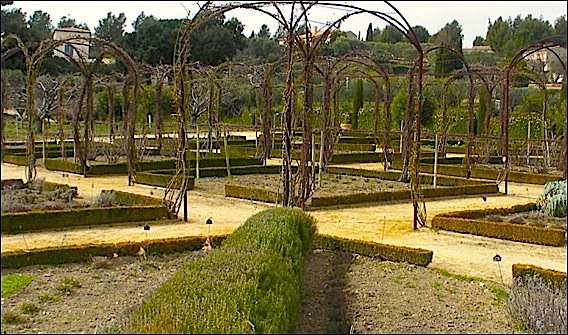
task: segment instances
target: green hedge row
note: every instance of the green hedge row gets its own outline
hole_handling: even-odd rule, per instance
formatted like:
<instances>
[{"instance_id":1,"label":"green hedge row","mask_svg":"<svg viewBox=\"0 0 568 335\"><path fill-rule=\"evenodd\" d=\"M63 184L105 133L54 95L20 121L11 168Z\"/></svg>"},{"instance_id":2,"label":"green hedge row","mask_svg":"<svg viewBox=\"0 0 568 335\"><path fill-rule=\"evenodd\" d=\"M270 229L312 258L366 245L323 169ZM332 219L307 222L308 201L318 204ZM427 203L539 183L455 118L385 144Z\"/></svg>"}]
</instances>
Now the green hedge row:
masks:
<instances>
[{"instance_id":1,"label":"green hedge row","mask_svg":"<svg viewBox=\"0 0 568 335\"><path fill-rule=\"evenodd\" d=\"M136 173L135 182L139 184L162 187L166 188L173 177L174 170L159 170L155 171L138 172ZM187 181L188 189L193 189L195 181L195 178L192 176L188 176ZM181 187L181 179L172 186L176 188Z\"/></svg>"},{"instance_id":2,"label":"green hedge row","mask_svg":"<svg viewBox=\"0 0 568 335\"><path fill-rule=\"evenodd\" d=\"M92 165L87 167L87 175L119 175L128 173L128 167L126 162L121 163ZM144 171L169 170L176 168L176 159L164 159L166 160L137 162L135 165L136 172ZM45 166L47 170L61 171L79 174L83 173L81 166L73 162L59 159L46 159ZM205 157L199 159L199 164L200 168L215 167L223 167L227 164L225 157ZM257 165L261 163L258 158L250 157L233 157L229 159L230 167ZM196 167L196 161L193 157L187 160L190 167Z\"/></svg>"},{"instance_id":3,"label":"green hedge row","mask_svg":"<svg viewBox=\"0 0 568 335\"><path fill-rule=\"evenodd\" d=\"M529 203L527 204L516 205L506 208L492 208L473 210L467 210L455 211L444 213L438 215L445 217L455 217L469 219L477 219L482 218L489 215L506 215L515 213L526 212L536 210L537 207L535 203Z\"/></svg>"},{"instance_id":4,"label":"green hedge row","mask_svg":"<svg viewBox=\"0 0 568 335\"><path fill-rule=\"evenodd\" d=\"M1 213L2 222L0 226L2 234L15 234L55 229L72 228L90 226L98 226L119 223L160 220L171 217L167 206L130 206L128 207L94 208L63 210L37 211L18 213Z\"/></svg>"},{"instance_id":5,"label":"green hedge row","mask_svg":"<svg viewBox=\"0 0 568 335\"><path fill-rule=\"evenodd\" d=\"M537 276L543 279L547 283L555 285L562 288L566 291L567 285L567 273L565 272L549 269L544 268L533 265L527 264L512 264L512 271L513 281L514 283L516 278L525 279L528 277Z\"/></svg>"},{"instance_id":6,"label":"green hedge row","mask_svg":"<svg viewBox=\"0 0 568 335\"><path fill-rule=\"evenodd\" d=\"M5 154L3 158L3 162L7 163L12 164L23 166L27 166L28 164L28 160L26 156L24 155L13 155Z\"/></svg>"},{"instance_id":7,"label":"green hedge row","mask_svg":"<svg viewBox=\"0 0 568 335\"><path fill-rule=\"evenodd\" d=\"M561 180L561 177L547 174L538 174L513 171L509 171L508 181L513 182L533 184L543 185L547 182ZM490 180L496 180L501 177L502 171L497 168L487 168L476 166L472 166L471 173L471 178ZM465 166L443 165L437 165L437 174L462 177L466 177ZM420 164L419 171L423 173L433 173L434 167L432 164ZM394 169L402 169L402 161L394 161L391 167Z\"/></svg>"},{"instance_id":8,"label":"green hedge row","mask_svg":"<svg viewBox=\"0 0 568 335\"><path fill-rule=\"evenodd\" d=\"M398 181L400 177L400 171L390 170L392 171L384 171L360 169L344 167L328 167L327 172L335 174L359 176L369 178L376 178L393 181ZM446 186L476 185L485 185L488 183L479 181L461 178L456 178L444 176L437 176L437 185ZM421 185L422 184L433 185L433 176L427 175L419 175Z\"/></svg>"},{"instance_id":9,"label":"green hedge row","mask_svg":"<svg viewBox=\"0 0 568 335\"><path fill-rule=\"evenodd\" d=\"M131 315L126 330L130 333L214 333L218 334L231 333L292 333L295 327L297 314L300 310L301 296L301 272L304 261L304 255L311 247L316 228L315 221L312 217L299 210L283 208L276 208L260 212L248 218L246 222L225 239L220 247L214 249L205 257L197 259L187 264L170 278Z\"/></svg>"},{"instance_id":10,"label":"green hedge row","mask_svg":"<svg viewBox=\"0 0 568 335\"><path fill-rule=\"evenodd\" d=\"M311 204L307 207L312 208L331 206L370 203L394 201L411 200L411 194L410 190L395 190L397 191L365 193L343 195L312 197ZM499 193L497 185L491 184L486 184L482 185L452 186L434 188L423 188L423 196L425 199L456 196L480 194L488 194Z\"/></svg>"},{"instance_id":11,"label":"green hedge row","mask_svg":"<svg viewBox=\"0 0 568 335\"><path fill-rule=\"evenodd\" d=\"M232 183L226 183L224 188L226 197L230 197L264 202L275 203L281 203L282 199L282 195L278 192L273 191L265 189L255 188L239 185Z\"/></svg>"},{"instance_id":12,"label":"green hedge row","mask_svg":"<svg viewBox=\"0 0 568 335\"><path fill-rule=\"evenodd\" d=\"M314 248L346 251L372 257L377 257L383 260L395 262L404 262L421 266L426 266L431 262L433 255L433 251L417 248L376 243L376 242L357 240L352 240L334 236L317 234L314 240Z\"/></svg>"},{"instance_id":13,"label":"green hedge row","mask_svg":"<svg viewBox=\"0 0 568 335\"><path fill-rule=\"evenodd\" d=\"M74 245L59 247L37 248L39 249L4 252L1 255L1 268L19 268L34 265L61 264L89 262L95 256L111 257L115 252L119 257L128 256L135 256L142 246L148 254L166 254L178 252L194 251L202 248L206 240L206 236L193 236L187 237L147 240L140 242L131 241L118 243L108 243L84 245ZM225 235L211 237L213 245L219 245L226 236Z\"/></svg>"},{"instance_id":14,"label":"green hedge row","mask_svg":"<svg viewBox=\"0 0 568 335\"><path fill-rule=\"evenodd\" d=\"M555 246L564 246L566 243L566 229L561 229L503 222L498 222L468 218L475 216L470 212L466 212L463 217L459 217L459 214L453 213L449 215L441 214L435 215L431 222L432 227L449 231L464 233L482 236L535 244ZM488 214L496 214L501 212L484 211Z\"/></svg>"}]
</instances>

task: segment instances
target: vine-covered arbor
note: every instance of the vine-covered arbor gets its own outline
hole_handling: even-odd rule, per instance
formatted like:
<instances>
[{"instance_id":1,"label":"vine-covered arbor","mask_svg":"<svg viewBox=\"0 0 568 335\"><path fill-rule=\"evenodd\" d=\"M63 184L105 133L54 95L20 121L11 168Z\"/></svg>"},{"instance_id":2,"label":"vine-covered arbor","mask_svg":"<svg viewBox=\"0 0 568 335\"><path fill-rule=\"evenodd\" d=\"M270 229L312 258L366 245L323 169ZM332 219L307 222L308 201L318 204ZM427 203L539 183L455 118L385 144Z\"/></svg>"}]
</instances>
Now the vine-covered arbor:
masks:
<instances>
[{"instance_id":1,"label":"vine-covered arbor","mask_svg":"<svg viewBox=\"0 0 568 335\"><path fill-rule=\"evenodd\" d=\"M441 151L444 156L449 138L461 140L467 144L464 163L468 178L475 159L482 163L492 156L503 157L502 176L496 182L504 181L507 193L507 176L512 164L529 144L514 144L515 150L510 150L509 126L511 76L525 76L543 91L542 140L534 148L537 155L543 154L545 165L561 168L566 179L566 125L561 138L552 138L547 120L548 102L546 82L517 65L532 53L545 49L553 52L553 47L567 48L565 44L542 41L523 48L505 67L485 67L469 64L459 50L438 46L428 49L419 41L411 25L397 8L388 2L376 2L364 7L329 1L255 1L220 5L210 1L203 4L194 15L183 20L175 45L173 65L155 67L138 65L126 52L115 45L99 39L87 39L87 43L95 42L102 47L99 59L106 53L114 54L125 63L127 75L122 83L124 94L124 139L128 150L127 154L129 185L135 182L137 153L135 147L137 102L141 72L147 72L157 78L154 110L158 147L162 149L162 86L168 77L172 77L175 95L176 141L176 172L166 190L164 197L174 215L179 212L189 187L188 140L190 129L195 123L198 115L207 115L207 148L211 151L213 141L227 125L222 123L219 114L224 85L229 72L259 94L258 113L260 123L261 157L265 163L271 156L271 143L278 130L282 135L281 206L304 208L318 185L316 179L330 162L338 135L339 96L347 79L360 78L373 88L373 133L379 154L384 156L384 167L388 170L394 149L390 139L394 136L401 136L400 152L403 163L400 180L410 182L414 214L414 228L426 222L426 210L419 181L419 167L424 136L440 138ZM215 67L204 67L191 61L190 41L193 33L209 20L237 9L254 11L278 22L284 49L280 59L272 63L227 62ZM404 60L407 66L406 73L394 73L388 61L368 53L354 52L337 58L323 52L326 41L347 20L355 19L363 15L380 19L398 30L414 49L409 59ZM2 55L2 59L22 51L26 59L26 88L32 97L42 57L66 40L46 42L31 55L22 43ZM466 134L453 135L450 128L449 101L457 86L466 90ZM76 108L86 110L83 121L88 124L93 108L92 94L96 63L76 62L83 79L83 92ZM423 132L423 117L426 86L438 87L440 103L437 134ZM465 67L441 77L425 65L425 60L443 49L458 56ZM321 8L334 9L340 16L328 22L318 37L313 36L310 15ZM398 125L393 125L392 106L394 98L400 90L406 92L402 128L398 131ZM92 136L86 125L82 136L76 130L74 136L86 174L88 146ZM501 128L499 134L490 134L490 124L496 117L490 112L475 111L475 104L493 110L494 101L500 94L501 100L499 115ZM33 179L35 133L30 121L28 132L28 178ZM278 84L282 90L282 105L276 107L274 101L274 89ZM294 142L301 143L299 159L293 162ZM31 98L26 106L32 121L35 108ZM561 65L566 79L566 60L556 55ZM280 116L280 129L276 129L275 108ZM107 83L110 98L116 84ZM18 38L7 36L2 45ZM199 94L208 95L206 100L196 99ZM295 162L298 167L297 173L292 173ZM319 141L319 160L315 157ZM526 162L532 153L526 150ZM564 118L567 113L564 99ZM476 130L476 123L484 128Z\"/></svg>"}]
</instances>

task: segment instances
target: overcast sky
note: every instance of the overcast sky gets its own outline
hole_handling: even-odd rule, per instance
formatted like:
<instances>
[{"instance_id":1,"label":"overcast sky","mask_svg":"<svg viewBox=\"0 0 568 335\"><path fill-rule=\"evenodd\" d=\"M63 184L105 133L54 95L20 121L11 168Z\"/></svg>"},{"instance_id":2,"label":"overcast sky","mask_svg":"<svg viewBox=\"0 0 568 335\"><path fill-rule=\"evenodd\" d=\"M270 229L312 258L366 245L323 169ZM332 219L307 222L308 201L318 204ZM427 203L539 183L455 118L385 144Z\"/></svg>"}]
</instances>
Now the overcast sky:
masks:
<instances>
[{"instance_id":1,"label":"overcast sky","mask_svg":"<svg viewBox=\"0 0 568 335\"><path fill-rule=\"evenodd\" d=\"M411 26L421 25L426 28L431 35L435 34L447 24L455 20L462 26L463 48L471 47L476 36L485 37L489 22L494 22L500 17L513 19L519 15L524 19L529 13L532 17L549 21L552 26L557 18L567 13L567 1L391 1L390 3L403 15ZM3 7L3 9L20 8L30 17L35 10L42 10L50 15L54 27L62 16L70 17L81 23L86 23L92 31L99 25L99 20L105 18L109 12L117 16L123 11L127 19L125 30L128 32L132 31L132 23L142 11L148 16L152 15L159 19L173 19L186 17L188 9L191 17L197 10L197 3L205 3L194 1L14 1L13 5ZM267 24L272 34L277 30L277 23L269 16L253 10L234 10L226 14L226 18L236 17L245 27L244 34L248 37L252 31L257 32L263 23ZM386 22L367 14L353 15L341 24L341 30L354 32L364 38L370 22L374 28L384 28ZM310 12L310 19L313 25L320 27L341 17L345 12L318 7ZM401 20L383 1L326 1L337 3L359 6L363 8L385 13Z\"/></svg>"}]
</instances>

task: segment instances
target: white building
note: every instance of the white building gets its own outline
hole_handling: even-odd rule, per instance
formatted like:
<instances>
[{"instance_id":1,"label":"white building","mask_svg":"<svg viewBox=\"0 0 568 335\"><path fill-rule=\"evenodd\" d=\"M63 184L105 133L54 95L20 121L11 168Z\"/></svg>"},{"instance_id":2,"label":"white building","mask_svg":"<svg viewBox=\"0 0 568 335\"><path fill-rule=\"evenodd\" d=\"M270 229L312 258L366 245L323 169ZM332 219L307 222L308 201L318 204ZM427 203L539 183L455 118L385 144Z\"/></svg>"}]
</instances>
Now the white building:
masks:
<instances>
[{"instance_id":1,"label":"white building","mask_svg":"<svg viewBox=\"0 0 568 335\"><path fill-rule=\"evenodd\" d=\"M68 27L66 28L59 28L55 29L52 36L53 40L68 40L68 42L57 46L54 50L54 56L65 57L65 55L79 61L82 59L88 61L89 59L90 43L87 39L91 37L91 33L89 29L85 29L73 27Z\"/></svg>"},{"instance_id":2,"label":"white building","mask_svg":"<svg viewBox=\"0 0 568 335\"><path fill-rule=\"evenodd\" d=\"M565 73L562 66L556 55L557 55L561 58L563 63L566 64L567 58L566 48L556 46L549 48L552 50L546 49L542 49L535 52L529 52L525 53L526 58L530 66L542 72L550 83L559 83L563 81Z\"/></svg>"}]
</instances>

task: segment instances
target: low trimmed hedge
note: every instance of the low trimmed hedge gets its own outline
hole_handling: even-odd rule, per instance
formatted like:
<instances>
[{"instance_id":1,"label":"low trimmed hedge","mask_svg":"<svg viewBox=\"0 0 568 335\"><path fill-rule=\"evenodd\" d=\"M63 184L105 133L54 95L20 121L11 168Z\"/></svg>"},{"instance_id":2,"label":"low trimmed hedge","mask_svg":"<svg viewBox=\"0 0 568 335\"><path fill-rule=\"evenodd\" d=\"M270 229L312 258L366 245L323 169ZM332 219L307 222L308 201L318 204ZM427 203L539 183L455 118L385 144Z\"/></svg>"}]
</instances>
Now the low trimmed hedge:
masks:
<instances>
[{"instance_id":1,"label":"low trimmed hedge","mask_svg":"<svg viewBox=\"0 0 568 335\"><path fill-rule=\"evenodd\" d=\"M294 331L301 301L301 273L304 261L304 255L311 247L316 228L314 219L300 210L284 208L276 208L262 211L248 218L243 225L238 228L224 240L221 246L211 251L207 257L200 258L185 265L168 280L133 313L127 325L127 332L134 333L289 333Z\"/></svg>"},{"instance_id":2,"label":"low trimmed hedge","mask_svg":"<svg viewBox=\"0 0 568 335\"><path fill-rule=\"evenodd\" d=\"M115 223L119 223L160 220L170 217L169 210L166 206L130 206L128 207L94 208L63 210L36 211L17 213L1 213L2 222L0 226L2 234L15 234L38 231L56 229L106 225Z\"/></svg>"},{"instance_id":3,"label":"low trimmed hedge","mask_svg":"<svg viewBox=\"0 0 568 335\"><path fill-rule=\"evenodd\" d=\"M115 252L119 257L128 256L135 256L141 247L145 248L147 253L155 255L198 250L202 248L206 240L206 236L193 236L187 237L148 240L140 242L131 241L118 243L109 243L82 245L72 245L60 247L56 247L40 248L27 251L17 251L3 252L1 255L1 268L19 268L34 265L60 264L89 262L95 256L111 257ZM226 235L211 236L213 245L219 245L226 237Z\"/></svg>"},{"instance_id":4,"label":"low trimmed hedge","mask_svg":"<svg viewBox=\"0 0 568 335\"><path fill-rule=\"evenodd\" d=\"M230 182L225 184L224 191L226 197L230 197L250 200L257 201L273 203L281 203L282 199L282 195L278 192L273 191L265 189L256 188L252 188L245 186L235 184Z\"/></svg>"},{"instance_id":5,"label":"low trimmed hedge","mask_svg":"<svg viewBox=\"0 0 568 335\"><path fill-rule=\"evenodd\" d=\"M395 262L404 262L426 267L431 261L433 256L433 251L417 248L384 244L368 241L347 239L334 236L317 234L314 240L314 248L346 251L372 257L377 257L383 260Z\"/></svg>"},{"instance_id":6,"label":"low trimmed hedge","mask_svg":"<svg viewBox=\"0 0 568 335\"><path fill-rule=\"evenodd\" d=\"M513 282L515 278L525 279L526 277L537 276L541 278L546 282L557 286L566 290L567 280L567 273L565 272L549 269L543 268L538 266L527 264L512 264L512 272Z\"/></svg>"},{"instance_id":7,"label":"low trimmed hedge","mask_svg":"<svg viewBox=\"0 0 568 335\"><path fill-rule=\"evenodd\" d=\"M174 170L159 170L155 171L138 172L136 173L135 182L139 184L162 187L166 188L173 177ZM192 176L188 176L187 181L188 189L193 189L195 181L195 178ZM178 188L181 186L181 178L173 187Z\"/></svg>"},{"instance_id":8,"label":"low trimmed hedge","mask_svg":"<svg viewBox=\"0 0 568 335\"><path fill-rule=\"evenodd\" d=\"M344 205L392 201L411 200L411 190L398 190L393 191L368 193L361 193L342 195L312 197L311 203L308 207L320 207L340 205ZM499 193L498 185L490 184L483 185L451 186L446 187L430 188L423 188L423 195L424 199L456 196L480 194L490 194Z\"/></svg>"},{"instance_id":9,"label":"low trimmed hedge","mask_svg":"<svg viewBox=\"0 0 568 335\"><path fill-rule=\"evenodd\" d=\"M28 161L27 156L23 155L22 155L5 154L3 158L3 162L17 165L26 166L28 165Z\"/></svg>"},{"instance_id":10,"label":"low trimmed hedge","mask_svg":"<svg viewBox=\"0 0 568 335\"><path fill-rule=\"evenodd\" d=\"M502 209L471 211L453 212L445 214L437 214L432 220L432 227L449 231L464 233L494 238L498 238L520 242L554 246L562 246L566 244L566 230L562 229L510 223L477 219L490 214L504 214L517 213L526 210L532 210L537 206L533 204L529 204L506 209Z\"/></svg>"},{"instance_id":11,"label":"low trimmed hedge","mask_svg":"<svg viewBox=\"0 0 568 335\"><path fill-rule=\"evenodd\" d=\"M548 174L539 174L513 171L509 171L508 181L513 182L543 185L550 181L562 180L562 177ZM496 180L502 177L503 170L496 168L488 168L472 165L471 168L471 178L490 180ZM439 164L437 167L437 174L461 177L466 178L466 173L464 165L445 165ZM432 174L434 168L433 164L427 164L421 163L418 170L423 173L428 173ZM402 169L402 161L394 161L391 167L395 169Z\"/></svg>"}]
</instances>

